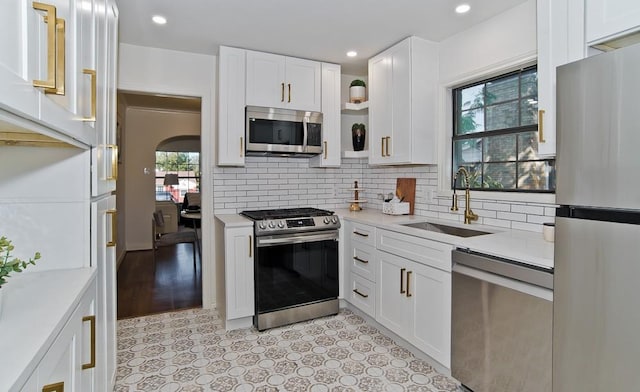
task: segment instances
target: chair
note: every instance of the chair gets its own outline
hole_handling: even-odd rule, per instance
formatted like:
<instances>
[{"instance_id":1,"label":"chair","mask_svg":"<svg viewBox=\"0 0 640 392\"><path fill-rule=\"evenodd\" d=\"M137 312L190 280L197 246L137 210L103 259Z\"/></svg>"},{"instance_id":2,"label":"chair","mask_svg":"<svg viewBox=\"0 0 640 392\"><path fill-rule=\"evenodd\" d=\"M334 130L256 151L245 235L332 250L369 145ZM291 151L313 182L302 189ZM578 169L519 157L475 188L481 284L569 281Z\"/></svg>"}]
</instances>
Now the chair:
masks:
<instances>
[{"instance_id":1,"label":"chair","mask_svg":"<svg viewBox=\"0 0 640 392\"><path fill-rule=\"evenodd\" d=\"M153 213L152 219L153 227L154 258L155 256L155 251L161 246L168 246L180 243L192 243L193 247L193 254L194 270L196 267L196 251L198 238L195 230L190 230L161 234L164 224L164 217L162 211L158 210Z\"/></svg>"}]
</instances>

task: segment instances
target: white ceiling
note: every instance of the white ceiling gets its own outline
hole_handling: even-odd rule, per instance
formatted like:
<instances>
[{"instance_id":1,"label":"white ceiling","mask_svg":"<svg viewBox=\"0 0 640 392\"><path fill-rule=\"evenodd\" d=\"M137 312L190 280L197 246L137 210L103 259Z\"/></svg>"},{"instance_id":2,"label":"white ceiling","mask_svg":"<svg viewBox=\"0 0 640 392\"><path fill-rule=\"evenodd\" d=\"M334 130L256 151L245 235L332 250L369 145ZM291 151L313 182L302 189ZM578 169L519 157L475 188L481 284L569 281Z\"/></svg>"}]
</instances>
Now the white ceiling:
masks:
<instances>
[{"instance_id":1,"label":"white ceiling","mask_svg":"<svg viewBox=\"0 0 640 392\"><path fill-rule=\"evenodd\" d=\"M267 0L118 0L120 13L120 42L131 44L206 54L217 54L219 44L341 64L346 74L366 75L367 59L404 38L413 35L438 42L527 0ZM471 4L471 11L463 15L455 14L454 7L461 3ZM150 18L156 14L164 15L169 21L164 27L154 24ZM354 60L346 56L347 50L356 50L359 55Z\"/></svg>"}]
</instances>

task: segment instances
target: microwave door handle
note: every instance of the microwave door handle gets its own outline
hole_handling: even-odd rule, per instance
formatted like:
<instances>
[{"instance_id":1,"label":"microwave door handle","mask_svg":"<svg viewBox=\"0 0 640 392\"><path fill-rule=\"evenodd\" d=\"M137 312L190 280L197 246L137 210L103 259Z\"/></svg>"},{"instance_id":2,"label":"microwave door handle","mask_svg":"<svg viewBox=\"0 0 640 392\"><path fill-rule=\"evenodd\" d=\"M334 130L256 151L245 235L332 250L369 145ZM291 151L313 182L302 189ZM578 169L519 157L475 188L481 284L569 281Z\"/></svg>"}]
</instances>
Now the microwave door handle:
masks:
<instances>
[{"instance_id":1,"label":"microwave door handle","mask_svg":"<svg viewBox=\"0 0 640 392\"><path fill-rule=\"evenodd\" d=\"M308 136L308 123L309 117L305 116L303 118L303 152L307 152Z\"/></svg>"}]
</instances>

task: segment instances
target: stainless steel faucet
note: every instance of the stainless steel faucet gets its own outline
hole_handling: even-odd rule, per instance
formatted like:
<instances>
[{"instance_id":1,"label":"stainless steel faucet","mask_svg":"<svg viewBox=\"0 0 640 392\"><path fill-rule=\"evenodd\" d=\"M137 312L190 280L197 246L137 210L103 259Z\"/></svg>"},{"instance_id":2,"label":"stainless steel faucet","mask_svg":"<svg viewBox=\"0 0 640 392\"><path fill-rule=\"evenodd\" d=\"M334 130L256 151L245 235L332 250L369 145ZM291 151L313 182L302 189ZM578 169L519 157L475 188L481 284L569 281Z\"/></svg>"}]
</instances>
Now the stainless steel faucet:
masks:
<instances>
[{"instance_id":1,"label":"stainless steel faucet","mask_svg":"<svg viewBox=\"0 0 640 392\"><path fill-rule=\"evenodd\" d=\"M469 224L473 221L478 221L478 215L473 212L470 207L470 192L469 173L464 167L460 167L454 176L453 187L452 204L451 211L458 211L456 190L455 187L458 176L461 172L464 176L466 182L465 197L465 204L464 223Z\"/></svg>"}]
</instances>

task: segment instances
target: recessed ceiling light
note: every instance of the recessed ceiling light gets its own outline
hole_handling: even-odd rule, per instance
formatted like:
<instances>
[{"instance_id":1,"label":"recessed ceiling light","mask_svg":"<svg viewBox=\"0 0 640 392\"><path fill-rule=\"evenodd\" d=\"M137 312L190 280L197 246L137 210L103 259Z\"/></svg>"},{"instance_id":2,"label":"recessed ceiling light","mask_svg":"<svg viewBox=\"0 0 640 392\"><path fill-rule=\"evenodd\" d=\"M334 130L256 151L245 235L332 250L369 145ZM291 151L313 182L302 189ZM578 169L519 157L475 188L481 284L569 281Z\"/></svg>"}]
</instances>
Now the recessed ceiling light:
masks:
<instances>
[{"instance_id":1,"label":"recessed ceiling light","mask_svg":"<svg viewBox=\"0 0 640 392\"><path fill-rule=\"evenodd\" d=\"M460 4L455 8L456 13L462 14L467 12L471 9L470 5L466 4Z\"/></svg>"},{"instance_id":2,"label":"recessed ceiling light","mask_svg":"<svg viewBox=\"0 0 640 392\"><path fill-rule=\"evenodd\" d=\"M346 53L348 57L355 57L357 56L357 52L355 51L350 51Z\"/></svg>"},{"instance_id":3,"label":"recessed ceiling light","mask_svg":"<svg viewBox=\"0 0 640 392\"><path fill-rule=\"evenodd\" d=\"M152 17L152 21L157 24L163 25L167 23L167 19L164 17L159 15L155 15Z\"/></svg>"}]
</instances>

